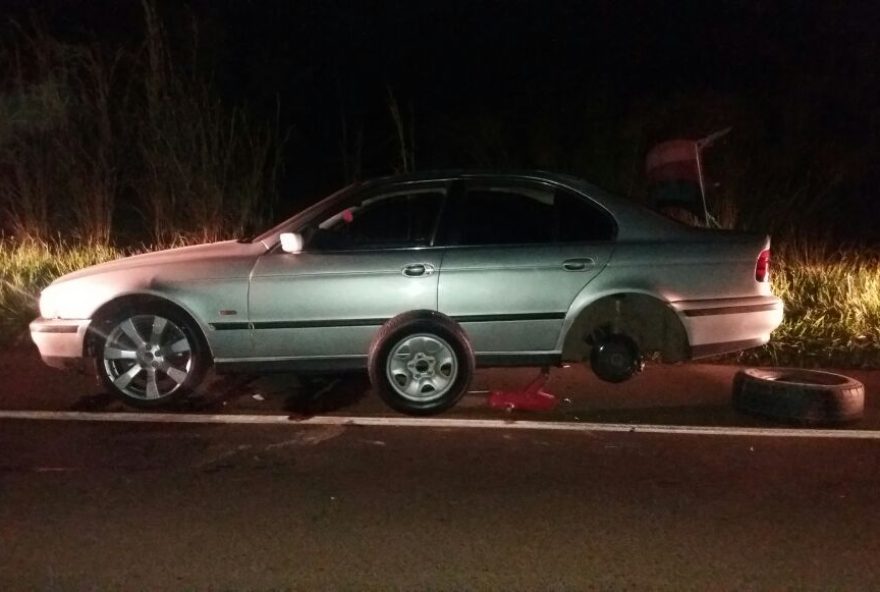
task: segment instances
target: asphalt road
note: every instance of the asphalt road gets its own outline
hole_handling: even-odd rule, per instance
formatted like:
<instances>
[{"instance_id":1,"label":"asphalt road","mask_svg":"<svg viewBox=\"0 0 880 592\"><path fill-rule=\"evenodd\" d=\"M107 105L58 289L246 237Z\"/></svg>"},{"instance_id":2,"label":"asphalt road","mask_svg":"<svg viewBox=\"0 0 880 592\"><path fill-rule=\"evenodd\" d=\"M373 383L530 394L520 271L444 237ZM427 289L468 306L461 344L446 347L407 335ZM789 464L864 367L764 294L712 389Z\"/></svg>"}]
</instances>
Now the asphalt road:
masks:
<instances>
[{"instance_id":1,"label":"asphalt road","mask_svg":"<svg viewBox=\"0 0 880 592\"><path fill-rule=\"evenodd\" d=\"M0 588L56 590L483 589L511 590L582 589L733 590L868 590L880 587L880 508L880 449L878 442L626 434L584 434L393 428L135 425L5 421L0 424Z\"/></svg>"},{"instance_id":2,"label":"asphalt road","mask_svg":"<svg viewBox=\"0 0 880 592\"><path fill-rule=\"evenodd\" d=\"M250 382L218 381L190 412L287 414L292 421L278 426L0 420L0 590L624 590L868 590L880 588L880 503L880 440L739 436L403 427L311 426L295 421L304 415L391 416L353 380L333 384L316 404L313 389L266 380ZM507 413L485 408L485 396L476 392L448 417L579 421L775 427L728 409L730 367L655 367L625 387L599 387L579 368L559 371L549 386L564 402L550 414ZM103 398L90 381L59 373L24 371L31 362L6 355L0 407L7 409L90 409L113 414L118 404ZM528 380L532 371L481 373L475 387L498 388ZM869 387L867 419L841 430L872 430L877 416Z\"/></svg>"}]
</instances>

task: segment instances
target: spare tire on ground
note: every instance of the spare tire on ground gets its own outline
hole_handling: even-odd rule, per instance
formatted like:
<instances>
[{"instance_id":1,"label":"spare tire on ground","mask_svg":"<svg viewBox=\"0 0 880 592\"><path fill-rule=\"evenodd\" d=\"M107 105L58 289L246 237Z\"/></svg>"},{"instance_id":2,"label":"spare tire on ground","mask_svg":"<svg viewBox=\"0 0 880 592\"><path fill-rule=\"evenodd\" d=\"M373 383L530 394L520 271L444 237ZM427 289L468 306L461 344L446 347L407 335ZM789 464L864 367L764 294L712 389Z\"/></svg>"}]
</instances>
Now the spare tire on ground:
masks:
<instances>
[{"instance_id":1,"label":"spare tire on ground","mask_svg":"<svg viewBox=\"0 0 880 592\"><path fill-rule=\"evenodd\" d=\"M861 418L864 410L864 385L858 381L843 375L821 371L792 368L748 368L739 371L734 378L732 399L734 408L745 413L792 423L805 424L835 424L853 421Z\"/></svg>"}]
</instances>

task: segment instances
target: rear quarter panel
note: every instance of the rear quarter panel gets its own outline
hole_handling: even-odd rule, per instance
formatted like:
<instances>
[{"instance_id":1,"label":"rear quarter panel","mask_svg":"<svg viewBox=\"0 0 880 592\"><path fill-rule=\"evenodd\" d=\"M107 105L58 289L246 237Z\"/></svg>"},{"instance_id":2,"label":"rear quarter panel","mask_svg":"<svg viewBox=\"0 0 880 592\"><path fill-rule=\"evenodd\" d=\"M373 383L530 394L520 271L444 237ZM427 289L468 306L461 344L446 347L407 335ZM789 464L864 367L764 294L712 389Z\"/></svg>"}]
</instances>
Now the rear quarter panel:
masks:
<instances>
[{"instance_id":1,"label":"rear quarter panel","mask_svg":"<svg viewBox=\"0 0 880 592\"><path fill-rule=\"evenodd\" d=\"M613 256L598 281L610 290L618 289L631 290L652 294L668 302L764 296L771 294L770 283L755 281L755 268L758 256L762 250L769 247L769 239L764 236L732 234L716 234L695 240L622 242L615 248Z\"/></svg>"},{"instance_id":2,"label":"rear quarter panel","mask_svg":"<svg viewBox=\"0 0 880 592\"><path fill-rule=\"evenodd\" d=\"M751 302L755 299L773 298L769 282L758 282L755 278L755 267L759 253L770 245L768 236L724 232L683 229L680 236L659 239L623 240L618 242L606 267L592 283L579 293L572 303L564 325L560 343L561 348L566 336L579 317L594 303L604 298L624 294L638 294L651 297L673 310L681 321L692 345L719 339L739 340L735 331L720 331L713 329L704 336L699 327L709 326L708 317L697 325L677 311L692 302L699 302L701 306L717 301L726 305L738 302ZM743 333L769 334L762 324L760 330L743 327Z\"/></svg>"}]
</instances>

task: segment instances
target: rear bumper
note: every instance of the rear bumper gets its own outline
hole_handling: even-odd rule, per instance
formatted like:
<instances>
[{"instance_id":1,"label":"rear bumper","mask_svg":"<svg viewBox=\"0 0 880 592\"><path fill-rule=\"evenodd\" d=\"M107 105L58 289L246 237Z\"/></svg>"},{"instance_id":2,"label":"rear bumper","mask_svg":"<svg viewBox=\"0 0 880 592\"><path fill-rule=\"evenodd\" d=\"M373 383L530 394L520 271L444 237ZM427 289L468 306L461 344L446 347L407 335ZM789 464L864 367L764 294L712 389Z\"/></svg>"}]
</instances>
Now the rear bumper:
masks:
<instances>
[{"instance_id":1,"label":"rear bumper","mask_svg":"<svg viewBox=\"0 0 880 592\"><path fill-rule=\"evenodd\" d=\"M36 345L44 362L51 367L61 368L76 367L84 355L84 349L85 339L90 322L89 320L48 319L38 318L30 323L30 332L32 340Z\"/></svg>"},{"instance_id":2,"label":"rear bumper","mask_svg":"<svg viewBox=\"0 0 880 592\"><path fill-rule=\"evenodd\" d=\"M672 303L682 322L687 333L691 351L691 358L698 358L735 352L765 344L769 341L771 332L782 323L784 312L783 302L774 296L759 296L750 298L683 301Z\"/></svg>"}]
</instances>

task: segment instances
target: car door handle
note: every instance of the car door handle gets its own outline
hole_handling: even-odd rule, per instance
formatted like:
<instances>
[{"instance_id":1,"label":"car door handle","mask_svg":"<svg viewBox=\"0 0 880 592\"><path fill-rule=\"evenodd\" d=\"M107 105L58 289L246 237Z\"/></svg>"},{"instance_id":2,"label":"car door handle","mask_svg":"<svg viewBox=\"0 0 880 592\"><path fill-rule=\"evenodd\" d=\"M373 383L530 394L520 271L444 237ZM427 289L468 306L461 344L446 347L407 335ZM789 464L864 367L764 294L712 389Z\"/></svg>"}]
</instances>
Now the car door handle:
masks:
<instances>
[{"instance_id":1,"label":"car door handle","mask_svg":"<svg viewBox=\"0 0 880 592\"><path fill-rule=\"evenodd\" d=\"M433 265L425 263L418 263L416 264L410 264L403 267L402 274L408 277L416 277L429 276L433 274L435 270Z\"/></svg>"},{"instance_id":2,"label":"car door handle","mask_svg":"<svg viewBox=\"0 0 880 592\"><path fill-rule=\"evenodd\" d=\"M565 271L583 271L595 264L595 260L591 258L582 258L578 259L570 259L563 262L562 266Z\"/></svg>"}]
</instances>

